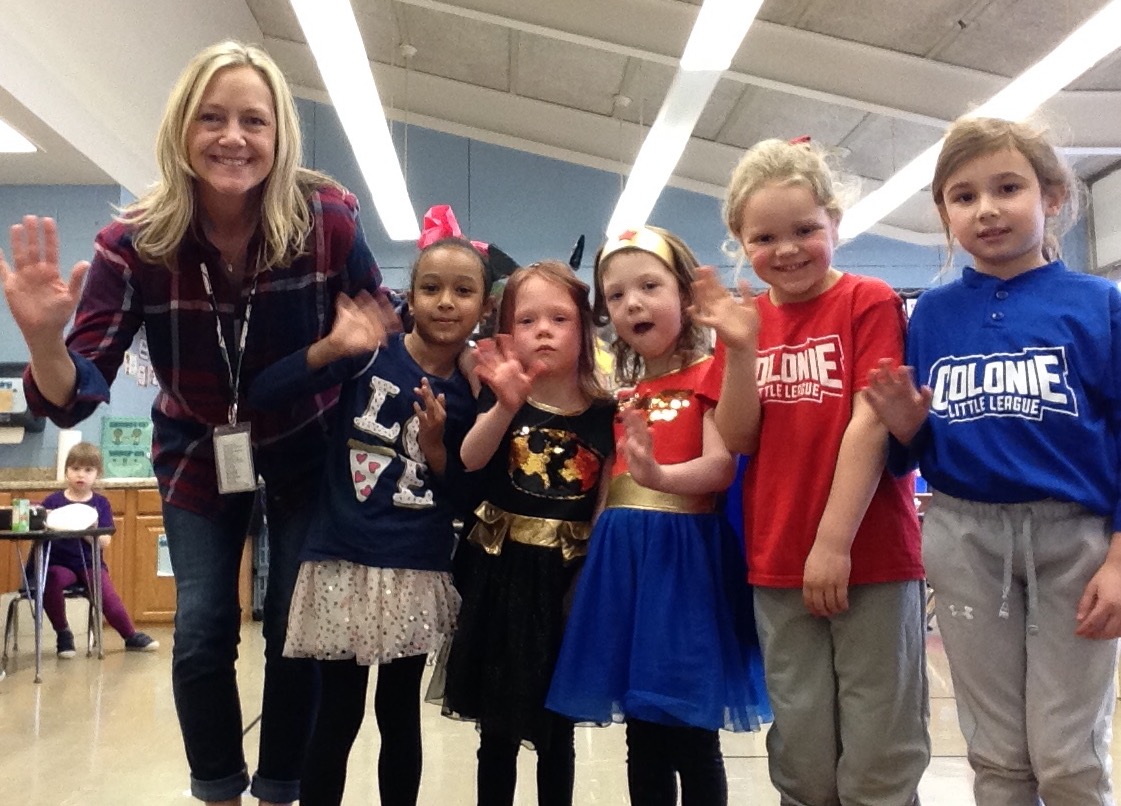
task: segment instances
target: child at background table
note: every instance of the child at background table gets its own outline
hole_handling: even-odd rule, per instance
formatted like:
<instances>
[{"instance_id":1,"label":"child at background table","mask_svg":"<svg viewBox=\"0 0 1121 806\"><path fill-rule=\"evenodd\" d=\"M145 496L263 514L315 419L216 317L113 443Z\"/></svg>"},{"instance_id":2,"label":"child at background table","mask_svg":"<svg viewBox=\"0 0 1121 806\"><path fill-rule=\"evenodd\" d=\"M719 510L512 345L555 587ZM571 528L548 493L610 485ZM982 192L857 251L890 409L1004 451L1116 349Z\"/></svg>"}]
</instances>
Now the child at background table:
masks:
<instances>
[{"instance_id":1,"label":"child at background table","mask_svg":"<svg viewBox=\"0 0 1121 806\"><path fill-rule=\"evenodd\" d=\"M57 656L68 660L76 655L74 636L69 626L65 606L65 590L78 583L85 585L87 598L93 585L89 576L93 566L92 545L85 540L66 539L48 542L47 546L49 559L43 594L43 608L57 635ZM103 471L103 461L99 449L91 443L82 442L72 447L67 456L65 468L66 489L50 494L41 504L50 511L77 502L93 507L98 513L97 528L109 528L114 526L111 506L107 498L93 490ZM159 643L145 633L137 631L111 581L107 566L103 559L100 567L103 616L124 640L126 650L152 652L159 648ZM111 534L97 537L103 550L110 544Z\"/></svg>"}]
</instances>

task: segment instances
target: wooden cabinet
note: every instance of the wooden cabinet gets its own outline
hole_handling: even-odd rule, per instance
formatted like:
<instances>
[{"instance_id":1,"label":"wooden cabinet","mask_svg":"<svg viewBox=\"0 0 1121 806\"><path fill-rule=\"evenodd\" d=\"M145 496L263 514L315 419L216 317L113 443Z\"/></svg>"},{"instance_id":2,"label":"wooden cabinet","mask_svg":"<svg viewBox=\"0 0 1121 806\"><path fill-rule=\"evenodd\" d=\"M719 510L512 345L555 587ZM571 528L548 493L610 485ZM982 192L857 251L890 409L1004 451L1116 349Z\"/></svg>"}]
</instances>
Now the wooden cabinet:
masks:
<instances>
[{"instance_id":1,"label":"wooden cabinet","mask_svg":"<svg viewBox=\"0 0 1121 806\"><path fill-rule=\"evenodd\" d=\"M134 518L134 531L132 559L133 595L133 608L131 612L135 620L146 622L165 622L173 620L176 605L174 576L161 575L160 566L161 542L166 546L160 498L157 490L137 490L137 511Z\"/></svg>"},{"instance_id":2,"label":"wooden cabinet","mask_svg":"<svg viewBox=\"0 0 1121 806\"><path fill-rule=\"evenodd\" d=\"M172 622L175 613L176 598L174 577L166 573L168 564L165 560L161 574L160 548L164 533L161 503L158 491L153 486L100 489L112 506L117 531L104 555L113 583L133 621L139 624ZM0 544L0 593L15 591L20 587L20 572L15 544L7 542ZM251 614L252 574L251 547L247 539L243 555L239 583L242 614L246 620ZM0 491L0 506L9 506L12 498L27 498L36 503L58 488L54 486L44 488L28 486L25 490ZM29 556L30 543L19 544L24 560Z\"/></svg>"}]
</instances>

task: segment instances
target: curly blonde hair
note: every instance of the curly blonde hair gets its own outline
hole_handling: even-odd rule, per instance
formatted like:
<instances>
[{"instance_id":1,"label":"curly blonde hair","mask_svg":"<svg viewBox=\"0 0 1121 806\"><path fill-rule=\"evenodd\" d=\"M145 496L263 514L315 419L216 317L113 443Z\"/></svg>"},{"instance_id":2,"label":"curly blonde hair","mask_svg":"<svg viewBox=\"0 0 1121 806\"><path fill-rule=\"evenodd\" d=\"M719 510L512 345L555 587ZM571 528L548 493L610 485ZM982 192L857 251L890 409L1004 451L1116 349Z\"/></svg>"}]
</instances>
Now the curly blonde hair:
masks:
<instances>
[{"instance_id":1,"label":"curly blonde hair","mask_svg":"<svg viewBox=\"0 0 1121 806\"><path fill-rule=\"evenodd\" d=\"M734 241L726 244L724 251L731 258L742 261L745 257L739 242L744 208L751 196L767 184L802 185L808 189L818 205L824 209L834 224L839 223L845 208L857 194L858 188L842 178L830 164L830 155L810 141L792 142L779 139L768 139L759 142L746 151L733 170L726 192L722 210L723 218L728 231Z\"/></svg>"}]
</instances>

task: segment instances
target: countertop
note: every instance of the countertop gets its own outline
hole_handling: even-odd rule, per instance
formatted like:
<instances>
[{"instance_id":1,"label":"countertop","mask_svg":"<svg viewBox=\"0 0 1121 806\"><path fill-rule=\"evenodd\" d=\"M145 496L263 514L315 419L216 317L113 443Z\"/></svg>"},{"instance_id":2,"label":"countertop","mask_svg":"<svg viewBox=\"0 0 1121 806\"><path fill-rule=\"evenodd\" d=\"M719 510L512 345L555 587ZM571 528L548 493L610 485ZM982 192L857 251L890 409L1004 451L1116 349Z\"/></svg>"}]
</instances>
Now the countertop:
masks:
<instances>
[{"instance_id":1,"label":"countertop","mask_svg":"<svg viewBox=\"0 0 1121 806\"><path fill-rule=\"evenodd\" d=\"M158 486L155 477L146 477L142 478L124 478L100 479L95 486L95 490L134 489L148 489ZM21 491L32 489L39 490L65 487L65 481L38 478L40 479L31 479L7 481L0 481L0 492Z\"/></svg>"}]
</instances>

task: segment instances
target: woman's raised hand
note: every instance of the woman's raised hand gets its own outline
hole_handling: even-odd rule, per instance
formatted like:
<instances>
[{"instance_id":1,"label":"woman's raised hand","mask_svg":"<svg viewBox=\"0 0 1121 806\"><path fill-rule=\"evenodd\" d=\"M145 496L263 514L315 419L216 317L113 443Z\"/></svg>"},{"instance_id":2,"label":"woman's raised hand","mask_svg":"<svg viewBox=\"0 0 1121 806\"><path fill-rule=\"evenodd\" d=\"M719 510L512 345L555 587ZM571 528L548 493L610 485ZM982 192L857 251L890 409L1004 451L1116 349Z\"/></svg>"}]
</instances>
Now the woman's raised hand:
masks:
<instances>
[{"instance_id":1,"label":"woman's raised hand","mask_svg":"<svg viewBox=\"0 0 1121 806\"><path fill-rule=\"evenodd\" d=\"M68 279L63 278L60 271L57 227L53 219L25 216L22 223L11 227L11 265L0 250L0 276L8 306L16 323L33 353L37 344L61 342L63 331L76 310L85 276L90 264L84 260L75 264Z\"/></svg>"},{"instance_id":2,"label":"woman's raised hand","mask_svg":"<svg viewBox=\"0 0 1121 806\"><path fill-rule=\"evenodd\" d=\"M759 328L759 316L750 287L744 280L738 281L742 299L738 302L720 282L714 269L710 267L699 267L696 272L696 278L692 286L694 302L688 309L696 324L713 328L720 340L731 350L740 350L752 347L756 344Z\"/></svg>"}]
</instances>

